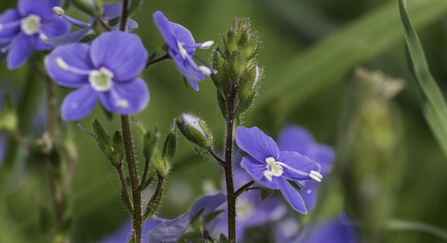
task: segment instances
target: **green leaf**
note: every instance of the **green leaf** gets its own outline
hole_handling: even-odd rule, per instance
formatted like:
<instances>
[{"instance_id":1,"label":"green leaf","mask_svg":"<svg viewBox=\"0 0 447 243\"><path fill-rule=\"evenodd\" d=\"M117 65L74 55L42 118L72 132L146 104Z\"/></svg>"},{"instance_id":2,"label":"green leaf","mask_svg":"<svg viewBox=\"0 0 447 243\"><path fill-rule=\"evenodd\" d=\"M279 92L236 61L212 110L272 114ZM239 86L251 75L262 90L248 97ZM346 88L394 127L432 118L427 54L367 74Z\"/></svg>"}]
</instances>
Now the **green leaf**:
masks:
<instances>
[{"instance_id":1,"label":"green leaf","mask_svg":"<svg viewBox=\"0 0 447 243\"><path fill-rule=\"evenodd\" d=\"M388 230L402 230L417 231L425 233L447 242L447 232L446 230L423 223L407 221L399 220L390 220L387 225Z\"/></svg>"},{"instance_id":2,"label":"green leaf","mask_svg":"<svg viewBox=\"0 0 447 243\"><path fill-rule=\"evenodd\" d=\"M121 163L124 157L124 145L122 137L119 131L116 131L113 137L113 159L112 163L118 165Z\"/></svg>"},{"instance_id":3,"label":"green leaf","mask_svg":"<svg viewBox=\"0 0 447 243\"><path fill-rule=\"evenodd\" d=\"M432 131L445 155L447 156L447 108L445 99L432 75L431 74L420 42L417 34L407 13L403 0L399 0L399 7L401 15L401 18L404 29L407 54L407 61L411 70L417 81L420 89L423 94L423 109L424 115Z\"/></svg>"},{"instance_id":4,"label":"green leaf","mask_svg":"<svg viewBox=\"0 0 447 243\"><path fill-rule=\"evenodd\" d=\"M221 234L220 236L219 243L228 243L228 239L226 238L224 234Z\"/></svg>"},{"instance_id":5,"label":"green leaf","mask_svg":"<svg viewBox=\"0 0 447 243\"><path fill-rule=\"evenodd\" d=\"M204 210L204 208L202 208L193 218L191 221L191 225L194 230L198 232L200 232L200 224L201 226L200 216Z\"/></svg>"},{"instance_id":6,"label":"green leaf","mask_svg":"<svg viewBox=\"0 0 447 243\"><path fill-rule=\"evenodd\" d=\"M266 199L274 193L274 190L273 189L261 187L261 196L262 200L265 200Z\"/></svg>"},{"instance_id":7,"label":"green leaf","mask_svg":"<svg viewBox=\"0 0 447 243\"><path fill-rule=\"evenodd\" d=\"M275 77L275 82L264 82L263 90L267 90L265 97L280 93L289 110L297 107L323 90L340 81L358 64L379 55L397 43L402 38L400 30L399 16L396 10L395 1L390 1L382 6L374 9L318 43L289 60L285 61L286 65L268 76ZM415 26L424 26L443 16L447 9L447 1L441 0L427 0L423 1L416 1L407 9L412 14ZM264 98L260 107L268 104L269 99Z\"/></svg>"},{"instance_id":8,"label":"green leaf","mask_svg":"<svg viewBox=\"0 0 447 243\"><path fill-rule=\"evenodd\" d=\"M97 140L96 140L99 147L103 152L108 159L111 159L113 155L113 151L110 137L108 134L97 119L93 122L93 127Z\"/></svg>"}]
</instances>

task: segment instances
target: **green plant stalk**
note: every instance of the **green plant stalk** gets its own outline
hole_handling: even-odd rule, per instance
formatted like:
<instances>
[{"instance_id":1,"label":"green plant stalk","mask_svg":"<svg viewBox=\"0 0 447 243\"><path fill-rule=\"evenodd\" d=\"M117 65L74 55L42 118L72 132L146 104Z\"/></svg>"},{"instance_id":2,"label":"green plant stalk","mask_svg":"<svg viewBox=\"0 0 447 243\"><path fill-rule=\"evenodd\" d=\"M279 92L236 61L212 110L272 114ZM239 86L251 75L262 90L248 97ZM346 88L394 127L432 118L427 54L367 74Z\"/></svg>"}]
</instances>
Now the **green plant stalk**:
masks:
<instances>
[{"instance_id":1,"label":"green plant stalk","mask_svg":"<svg viewBox=\"0 0 447 243\"><path fill-rule=\"evenodd\" d=\"M122 127L123 137L128 168L131 185L133 200L133 214L132 218L133 222L133 228L135 237L134 238L135 243L141 243L141 236L143 221L142 214L141 195L139 189L139 181L137 169L135 161L129 122L129 117L126 115L121 115L121 121Z\"/></svg>"},{"instance_id":2,"label":"green plant stalk","mask_svg":"<svg viewBox=\"0 0 447 243\"><path fill-rule=\"evenodd\" d=\"M227 118L226 125L225 160L224 170L225 172L225 178L227 190L228 216L228 239L230 243L236 243L236 195L234 191L234 187L232 169L232 150L234 139L233 135L234 123L234 103L237 89L236 85L233 85L230 95L227 101Z\"/></svg>"}]
</instances>

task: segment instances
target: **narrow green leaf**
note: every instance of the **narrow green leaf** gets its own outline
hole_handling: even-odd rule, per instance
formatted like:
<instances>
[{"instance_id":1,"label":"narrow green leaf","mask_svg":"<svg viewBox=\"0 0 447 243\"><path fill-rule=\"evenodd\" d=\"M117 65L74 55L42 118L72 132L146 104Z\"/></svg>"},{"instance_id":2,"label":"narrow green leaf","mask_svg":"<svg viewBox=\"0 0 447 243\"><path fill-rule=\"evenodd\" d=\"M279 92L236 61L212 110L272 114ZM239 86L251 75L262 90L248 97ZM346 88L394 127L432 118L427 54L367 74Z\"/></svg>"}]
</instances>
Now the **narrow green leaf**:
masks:
<instances>
[{"instance_id":1,"label":"narrow green leaf","mask_svg":"<svg viewBox=\"0 0 447 243\"><path fill-rule=\"evenodd\" d=\"M392 220L388 222L387 226L388 230L400 230L419 231L428 234L444 241L445 242L447 242L447 232L446 230L423 223L407 221L399 220Z\"/></svg>"},{"instance_id":2,"label":"narrow green leaf","mask_svg":"<svg viewBox=\"0 0 447 243\"><path fill-rule=\"evenodd\" d=\"M288 183L298 192L300 192L302 190L300 186L295 182L290 180L287 180Z\"/></svg>"},{"instance_id":3,"label":"narrow green leaf","mask_svg":"<svg viewBox=\"0 0 447 243\"><path fill-rule=\"evenodd\" d=\"M261 196L262 200L264 200L270 196L274 193L274 190L273 189L261 187Z\"/></svg>"},{"instance_id":4,"label":"narrow green leaf","mask_svg":"<svg viewBox=\"0 0 447 243\"><path fill-rule=\"evenodd\" d=\"M221 234L220 237L219 243L228 243L228 240L225 235Z\"/></svg>"},{"instance_id":5,"label":"narrow green leaf","mask_svg":"<svg viewBox=\"0 0 447 243\"><path fill-rule=\"evenodd\" d=\"M358 64L379 55L397 43L402 37L400 31L401 27L394 0L382 6L371 11L318 43L289 60L285 61L283 66L269 76L275 78L275 82L264 82L263 90L268 91L261 100L262 104L258 108L267 105L269 101L268 97L280 93L289 110L303 104L307 100L327 88L343 79ZM414 23L417 27L426 25L443 16L447 9L447 0L427 0L423 1L414 1L407 10L412 14Z\"/></svg>"},{"instance_id":6,"label":"narrow green leaf","mask_svg":"<svg viewBox=\"0 0 447 243\"><path fill-rule=\"evenodd\" d=\"M401 19L404 29L407 54L407 61L411 70L417 81L420 89L423 94L423 109L425 117L433 133L446 156L447 156L447 108L445 99L435 80L431 74L420 42L417 34L407 13L407 11L403 0L399 0L399 7L401 15Z\"/></svg>"},{"instance_id":7,"label":"narrow green leaf","mask_svg":"<svg viewBox=\"0 0 447 243\"><path fill-rule=\"evenodd\" d=\"M202 208L193 218L191 221L191 225L194 230L198 232L200 232L200 224L201 224L200 220L200 216L204 210L204 208Z\"/></svg>"}]
</instances>

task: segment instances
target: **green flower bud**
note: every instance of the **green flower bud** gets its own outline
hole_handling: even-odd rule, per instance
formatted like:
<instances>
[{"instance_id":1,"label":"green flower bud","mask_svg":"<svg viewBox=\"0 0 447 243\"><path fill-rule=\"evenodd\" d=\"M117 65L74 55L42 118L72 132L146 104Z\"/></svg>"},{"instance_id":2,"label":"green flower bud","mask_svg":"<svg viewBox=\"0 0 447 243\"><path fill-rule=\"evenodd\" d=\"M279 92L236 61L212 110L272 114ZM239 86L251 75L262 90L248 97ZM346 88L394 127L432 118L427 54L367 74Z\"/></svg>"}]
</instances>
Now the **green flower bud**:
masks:
<instances>
[{"instance_id":1,"label":"green flower bud","mask_svg":"<svg viewBox=\"0 0 447 243\"><path fill-rule=\"evenodd\" d=\"M4 98L4 111L0 113L0 129L4 129L11 132L16 130L18 121L16 111L12 101L11 97L8 93Z\"/></svg>"},{"instance_id":2,"label":"green flower bud","mask_svg":"<svg viewBox=\"0 0 447 243\"><path fill-rule=\"evenodd\" d=\"M112 160L113 156L113 150L111 142L110 137L106 131L105 131L100 123L96 118L93 123L93 127L97 140L96 140L98 145L101 150L109 160Z\"/></svg>"},{"instance_id":3,"label":"green flower bud","mask_svg":"<svg viewBox=\"0 0 447 243\"><path fill-rule=\"evenodd\" d=\"M166 178L168 175L171 168L171 164L165 159L163 159L158 149L155 149L153 156L151 161L155 168L158 173L164 178Z\"/></svg>"},{"instance_id":4,"label":"green flower bud","mask_svg":"<svg viewBox=\"0 0 447 243\"><path fill-rule=\"evenodd\" d=\"M244 27L242 30L241 28L240 37L238 41L238 45L240 49L244 49L247 44L249 40L250 35L249 30L249 28Z\"/></svg>"},{"instance_id":5,"label":"green flower bud","mask_svg":"<svg viewBox=\"0 0 447 243\"><path fill-rule=\"evenodd\" d=\"M112 140L113 142L113 156L111 162L114 166L118 166L122 163L124 156L125 151L124 146L123 140L121 135L120 135L119 131L116 131L114 135Z\"/></svg>"},{"instance_id":6,"label":"green flower bud","mask_svg":"<svg viewBox=\"0 0 447 243\"><path fill-rule=\"evenodd\" d=\"M246 72L244 76L241 80L240 83L240 89L238 94L241 101L242 102L246 100L249 97L253 96L253 94L257 92L259 85L261 79L262 79L264 71L257 66L253 66L250 70Z\"/></svg>"},{"instance_id":7,"label":"green flower bud","mask_svg":"<svg viewBox=\"0 0 447 243\"><path fill-rule=\"evenodd\" d=\"M225 100L222 96L219 91L217 91L217 95L218 103L219 108L224 119L228 118L227 117L227 105Z\"/></svg>"},{"instance_id":8,"label":"green flower bud","mask_svg":"<svg viewBox=\"0 0 447 243\"><path fill-rule=\"evenodd\" d=\"M213 67L217 72L216 74L212 74L211 77L215 85L220 92L223 97L227 97L227 95L226 88L229 80L228 67L228 63L222 55L218 47L216 49L213 56Z\"/></svg>"},{"instance_id":9,"label":"green flower bud","mask_svg":"<svg viewBox=\"0 0 447 243\"><path fill-rule=\"evenodd\" d=\"M244 50L244 53L248 60L249 60L253 59L256 55L259 49L259 43L256 34L252 34L248 43Z\"/></svg>"},{"instance_id":10,"label":"green flower bud","mask_svg":"<svg viewBox=\"0 0 447 243\"><path fill-rule=\"evenodd\" d=\"M177 124L180 130L185 137L190 141L198 145L203 148L207 149L211 147L212 145L213 136L207 126L206 126L204 121L192 115L188 114L182 114L181 120L177 120Z\"/></svg>"},{"instance_id":11,"label":"green flower bud","mask_svg":"<svg viewBox=\"0 0 447 243\"><path fill-rule=\"evenodd\" d=\"M160 135L157 128L153 131L155 132L147 132L143 138L143 154L145 158L145 159L150 160L152 157L154 153L158 139L159 139Z\"/></svg>"},{"instance_id":12,"label":"green flower bud","mask_svg":"<svg viewBox=\"0 0 447 243\"><path fill-rule=\"evenodd\" d=\"M235 32L233 29L229 29L231 30L228 30L227 35L223 37L224 41L224 44L227 50L231 52L235 51L237 47L237 37Z\"/></svg>"},{"instance_id":13,"label":"green flower bud","mask_svg":"<svg viewBox=\"0 0 447 243\"><path fill-rule=\"evenodd\" d=\"M241 51L238 50L234 52L231 57L230 68L230 78L233 84L235 84L238 80L245 70L246 64L245 60L246 61L244 53Z\"/></svg>"},{"instance_id":14,"label":"green flower bud","mask_svg":"<svg viewBox=\"0 0 447 243\"><path fill-rule=\"evenodd\" d=\"M176 150L176 145L177 147L176 140L176 135L173 127L167 136L164 144L163 151L163 159L169 162L172 162L174 158Z\"/></svg>"}]
</instances>

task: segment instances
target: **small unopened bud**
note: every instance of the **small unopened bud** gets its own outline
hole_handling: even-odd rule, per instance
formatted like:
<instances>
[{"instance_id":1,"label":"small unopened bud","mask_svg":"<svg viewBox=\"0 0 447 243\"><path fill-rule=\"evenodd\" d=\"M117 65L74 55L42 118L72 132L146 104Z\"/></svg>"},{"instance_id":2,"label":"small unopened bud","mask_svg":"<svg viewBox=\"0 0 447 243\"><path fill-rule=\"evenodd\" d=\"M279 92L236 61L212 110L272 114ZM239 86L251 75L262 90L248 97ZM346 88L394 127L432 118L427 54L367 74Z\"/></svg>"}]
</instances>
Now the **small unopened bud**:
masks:
<instances>
[{"instance_id":1,"label":"small unopened bud","mask_svg":"<svg viewBox=\"0 0 447 243\"><path fill-rule=\"evenodd\" d=\"M167 177L171 168L171 164L165 159L163 159L158 149L155 149L154 154L151 161L154 166L156 170L163 178Z\"/></svg>"},{"instance_id":2,"label":"small unopened bud","mask_svg":"<svg viewBox=\"0 0 447 243\"><path fill-rule=\"evenodd\" d=\"M116 131L114 135L112 140L113 144L113 154L111 162L114 166L118 166L122 163L124 156L124 145L122 137L119 131Z\"/></svg>"},{"instance_id":3,"label":"small unopened bud","mask_svg":"<svg viewBox=\"0 0 447 243\"><path fill-rule=\"evenodd\" d=\"M150 131L146 133L143 139L143 154L145 158L145 159L150 160L152 157L154 153L156 146L158 140L160 135L157 128L153 131L155 132L150 132Z\"/></svg>"},{"instance_id":4,"label":"small unopened bud","mask_svg":"<svg viewBox=\"0 0 447 243\"><path fill-rule=\"evenodd\" d=\"M204 121L192 115L188 114L183 114L181 118L177 120L178 127L184 136L190 141L206 149L210 148L212 145L212 140L213 138L211 133L207 126L206 126Z\"/></svg>"},{"instance_id":5,"label":"small unopened bud","mask_svg":"<svg viewBox=\"0 0 447 243\"><path fill-rule=\"evenodd\" d=\"M241 51L235 51L231 57L230 68L230 77L233 84L235 84L238 80L245 70L246 62L244 53Z\"/></svg>"},{"instance_id":6,"label":"small unopened bud","mask_svg":"<svg viewBox=\"0 0 447 243\"><path fill-rule=\"evenodd\" d=\"M235 51L237 47L237 37L235 31L232 29L230 29L224 37L224 43L227 49L231 52Z\"/></svg>"},{"instance_id":7,"label":"small unopened bud","mask_svg":"<svg viewBox=\"0 0 447 243\"><path fill-rule=\"evenodd\" d=\"M254 93L252 92L257 92L257 90L259 86L259 80L262 79L263 73L263 69L261 69L257 66L253 66L250 70L246 72L243 78L241 79L240 84L239 98L242 100L246 99Z\"/></svg>"},{"instance_id":8,"label":"small unopened bud","mask_svg":"<svg viewBox=\"0 0 447 243\"><path fill-rule=\"evenodd\" d=\"M256 34L251 34L251 35L250 39L247 45L244 50L244 53L245 55L249 60L255 57L259 49L259 42Z\"/></svg>"},{"instance_id":9,"label":"small unopened bud","mask_svg":"<svg viewBox=\"0 0 447 243\"><path fill-rule=\"evenodd\" d=\"M56 7L53 7L52 11L58 16L62 16L60 15L65 13L63 9L61 7L57 6L55 6Z\"/></svg>"},{"instance_id":10,"label":"small unopened bud","mask_svg":"<svg viewBox=\"0 0 447 243\"><path fill-rule=\"evenodd\" d=\"M206 41L208 42L204 42L200 47L200 49L209 49L214 43L214 41Z\"/></svg>"},{"instance_id":11,"label":"small unopened bud","mask_svg":"<svg viewBox=\"0 0 447 243\"><path fill-rule=\"evenodd\" d=\"M176 136L175 132L174 127L173 128L169 133L166 138L163 149L163 156L162 154L163 159L169 162L172 162L174 158L176 150L177 143L176 142Z\"/></svg>"},{"instance_id":12,"label":"small unopened bud","mask_svg":"<svg viewBox=\"0 0 447 243\"><path fill-rule=\"evenodd\" d=\"M228 63L222 55L219 49L220 48L217 48L214 53L213 58L213 67L217 72L216 74L212 75L211 76L212 79L215 85L223 97L227 97L227 92L226 88L228 84L229 80L228 65Z\"/></svg>"}]
</instances>

